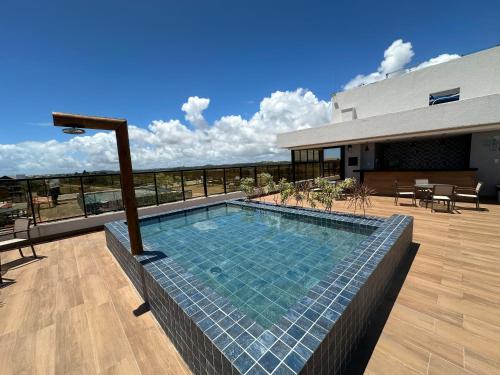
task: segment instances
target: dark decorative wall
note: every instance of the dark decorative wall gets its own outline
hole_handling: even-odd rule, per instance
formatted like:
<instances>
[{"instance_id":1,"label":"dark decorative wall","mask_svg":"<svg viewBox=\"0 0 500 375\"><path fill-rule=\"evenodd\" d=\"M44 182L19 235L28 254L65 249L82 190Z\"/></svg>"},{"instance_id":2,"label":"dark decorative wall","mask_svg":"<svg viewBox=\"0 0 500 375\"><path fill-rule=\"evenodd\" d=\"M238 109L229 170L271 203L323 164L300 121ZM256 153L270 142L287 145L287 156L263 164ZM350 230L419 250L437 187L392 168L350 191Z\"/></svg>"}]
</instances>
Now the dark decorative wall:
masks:
<instances>
[{"instance_id":1,"label":"dark decorative wall","mask_svg":"<svg viewBox=\"0 0 500 375\"><path fill-rule=\"evenodd\" d=\"M378 157L382 158L382 168L407 169L464 169L469 167L470 147L470 135L456 137L440 138L413 141L379 144Z\"/></svg>"}]
</instances>

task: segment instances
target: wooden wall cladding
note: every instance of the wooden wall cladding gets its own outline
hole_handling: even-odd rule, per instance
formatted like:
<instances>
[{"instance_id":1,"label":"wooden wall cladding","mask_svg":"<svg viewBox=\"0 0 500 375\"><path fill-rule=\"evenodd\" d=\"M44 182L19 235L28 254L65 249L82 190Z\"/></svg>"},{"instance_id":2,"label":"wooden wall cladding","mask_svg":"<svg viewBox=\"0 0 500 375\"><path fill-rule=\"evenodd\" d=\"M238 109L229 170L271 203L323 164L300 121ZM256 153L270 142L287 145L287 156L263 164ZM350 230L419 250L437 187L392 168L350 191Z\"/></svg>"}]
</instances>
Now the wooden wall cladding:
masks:
<instances>
[{"instance_id":1,"label":"wooden wall cladding","mask_svg":"<svg viewBox=\"0 0 500 375\"><path fill-rule=\"evenodd\" d=\"M429 179L429 183L437 183L450 184L465 187L474 187L477 177L476 171L472 170L461 171L366 171L362 172L364 176L363 181L364 183L375 190L377 195L393 195L394 191L394 183L397 179L399 185L414 185L414 179Z\"/></svg>"}]
</instances>

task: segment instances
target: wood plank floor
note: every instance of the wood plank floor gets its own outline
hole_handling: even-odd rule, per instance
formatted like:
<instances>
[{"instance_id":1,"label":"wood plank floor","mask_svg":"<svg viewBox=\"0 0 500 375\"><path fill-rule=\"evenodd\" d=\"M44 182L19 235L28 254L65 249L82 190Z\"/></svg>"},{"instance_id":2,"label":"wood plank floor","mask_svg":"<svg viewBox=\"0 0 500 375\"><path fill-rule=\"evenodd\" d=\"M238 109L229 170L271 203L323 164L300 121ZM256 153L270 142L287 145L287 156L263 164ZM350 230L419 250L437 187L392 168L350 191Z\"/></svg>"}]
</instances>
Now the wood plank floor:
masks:
<instances>
[{"instance_id":1,"label":"wood plank floor","mask_svg":"<svg viewBox=\"0 0 500 375\"><path fill-rule=\"evenodd\" d=\"M0 291L0 374L190 374L189 369L149 311L136 317L133 312L143 302L105 246L104 231L41 245L36 247L37 252L43 259L20 264L17 250L1 254L3 267L12 267L4 275L4 279L14 279L15 283L3 287Z\"/></svg>"},{"instance_id":2,"label":"wood plank floor","mask_svg":"<svg viewBox=\"0 0 500 375\"><path fill-rule=\"evenodd\" d=\"M145 373L164 374L188 374L189 370L149 312L136 317L132 312L143 302L106 248L103 231L36 246L42 260L21 262L16 251L2 253L2 264L8 269L3 278L16 281L0 289L0 374L36 373L43 374ZM391 198L374 197L374 206L366 213L386 217L396 212L415 216L414 241L420 246L369 360L366 374L500 374L500 205L483 205L484 211L471 210L472 205L460 204L459 214L432 213L424 208L394 206ZM346 211L343 202L336 202L334 210Z\"/></svg>"}]
</instances>

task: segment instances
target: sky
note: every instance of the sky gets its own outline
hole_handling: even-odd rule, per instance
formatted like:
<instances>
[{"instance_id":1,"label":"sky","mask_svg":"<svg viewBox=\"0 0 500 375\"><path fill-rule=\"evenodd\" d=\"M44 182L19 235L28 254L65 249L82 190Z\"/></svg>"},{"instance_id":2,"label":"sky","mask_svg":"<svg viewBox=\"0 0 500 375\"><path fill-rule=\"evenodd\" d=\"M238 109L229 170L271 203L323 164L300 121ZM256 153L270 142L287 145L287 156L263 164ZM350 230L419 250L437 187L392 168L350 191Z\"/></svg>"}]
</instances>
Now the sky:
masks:
<instances>
[{"instance_id":1,"label":"sky","mask_svg":"<svg viewBox=\"0 0 500 375\"><path fill-rule=\"evenodd\" d=\"M289 153L276 147L276 133L327 124L330 119L331 110L329 102L332 93L382 79L389 71L422 67L500 44L500 2L494 1L413 1L364 2L360 1L148 1L38 1L1 0L0 10L0 175L54 173L117 168L117 157L113 134L88 132L86 136L72 137L51 126L51 111L57 111L126 118L129 123L134 168L154 168L268 160L289 160Z\"/></svg>"}]
</instances>

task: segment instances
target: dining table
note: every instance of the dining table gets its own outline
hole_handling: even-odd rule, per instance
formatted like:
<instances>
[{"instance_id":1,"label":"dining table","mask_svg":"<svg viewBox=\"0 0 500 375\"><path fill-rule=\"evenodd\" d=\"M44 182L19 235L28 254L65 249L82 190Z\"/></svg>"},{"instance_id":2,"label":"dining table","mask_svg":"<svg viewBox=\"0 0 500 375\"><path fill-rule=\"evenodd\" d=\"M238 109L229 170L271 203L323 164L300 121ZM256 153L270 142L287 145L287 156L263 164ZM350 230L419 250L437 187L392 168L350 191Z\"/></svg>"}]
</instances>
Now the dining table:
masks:
<instances>
[{"instance_id":1,"label":"dining table","mask_svg":"<svg viewBox=\"0 0 500 375\"><path fill-rule=\"evenodd\" d=\"M422 205L422 203L425 203L425 207L427 208L432 192L435 186L440 186L449 185L451 184L437 183L421 183L417 184L414 184L414 189L417 191L422 192L424 193L424 197L420 199L419 203Z\"/></svg>"}]
</instances>

